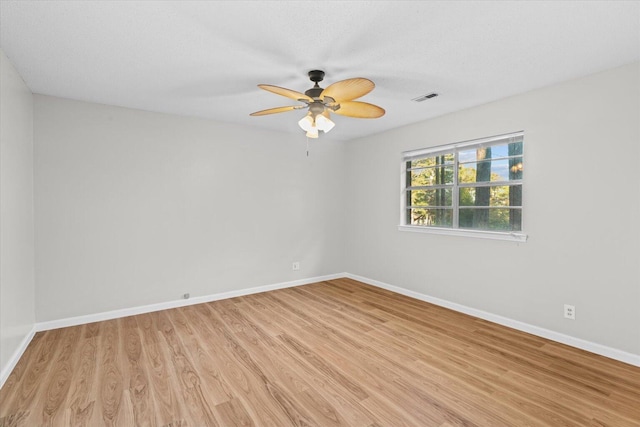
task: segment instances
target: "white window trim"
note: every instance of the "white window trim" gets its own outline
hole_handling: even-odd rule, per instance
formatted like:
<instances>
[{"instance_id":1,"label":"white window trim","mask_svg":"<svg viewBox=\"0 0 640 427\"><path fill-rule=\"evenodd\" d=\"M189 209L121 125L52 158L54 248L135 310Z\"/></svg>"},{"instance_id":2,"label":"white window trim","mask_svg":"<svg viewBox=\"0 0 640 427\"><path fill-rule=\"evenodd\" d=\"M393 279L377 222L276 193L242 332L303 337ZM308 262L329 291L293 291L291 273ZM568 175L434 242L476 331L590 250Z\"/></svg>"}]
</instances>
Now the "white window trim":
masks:
<instances>
[{"instance_id":1,"label":"white window trim","mask_svg":"<svg viewBox=\"0 0 640 427\"><path fill-rule=\"evenodd\" d=\"M490 144L494 141L511 137L523 136L525 131L519 131L490 137L433 147L407 151L402 153L400 181L401 185L400 204L400 223L397 230L404 232L412 232L428 234L444 235L510 241L522 243L527 241L528 235L523 232L507 232L451 228L427 226L417 226L404 224L406 212L406 193L405 189L406 169L406 161L414 158L418 158L443 152L450 152L453 150L469 146L485 143ZM524 212L523 214L523 229L524 227ZM524 190L524 181L522 184Z\"/></svg>"},{"instance_id":2,"label":"white window trim","mask_svg":"<svg viewBox=\"0 0 640 427\"><path fill-rule=\"evenodd\" d=\"M432 227L408 225L398 225L398 230L405 232L412 232L441 235L451 235L456 236L478 238L498 240L520 242L526 242L528 238L527 234L519 232L502 232L478 230Z\"/></svg>"}]
</instances>

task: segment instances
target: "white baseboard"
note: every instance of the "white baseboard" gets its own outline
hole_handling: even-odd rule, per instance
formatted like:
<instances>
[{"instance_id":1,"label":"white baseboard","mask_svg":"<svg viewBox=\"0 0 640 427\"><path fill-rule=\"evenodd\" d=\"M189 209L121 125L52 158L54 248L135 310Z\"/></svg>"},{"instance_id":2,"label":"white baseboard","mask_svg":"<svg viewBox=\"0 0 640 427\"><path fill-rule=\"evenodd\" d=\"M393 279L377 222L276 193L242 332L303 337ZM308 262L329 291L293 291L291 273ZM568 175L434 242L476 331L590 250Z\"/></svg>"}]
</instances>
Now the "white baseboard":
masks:
<instances>
[{"instance_id":1,"label":"white baseboard","mask_svg":"<svg viewBox=\"0 0 640 427\"><path fill-rule=\"evenodd\" d=\"M22 355L33 338L36 332L35 324L20 343L20 344L9 359L7 364L2 369L0 372L0 390L4 384L17 364Z\"/></svg>"},{"instance_id":2,"label":"white baseboard","mask_svg":"<svg viewBox=\"0 0 640 427\"><path fill-rule=\"evenodd\" d=\"M36 323L35 328L36 331L43 331L65 327L74 326L146 313L203 303L274 290L309 284L338 278L345 277L345 273L313 277L286 282L231 291L186 299L176 300L154 304L110 311L93 314Z\"/></svg>"},{"instance_id":3,"label":"white baseboard","mask_svg":"<svg viewBox=\"0 0 640 427\"><path fill-rule=\"evenodd\" d=\"M629 364L640 367L640 355L635 354L588 341L522 322L487 312L427 295L382 282L353 274L345 273L346 277L374 286L450 309L518 330L584 350Z\"/></svg>"}]
</instances>

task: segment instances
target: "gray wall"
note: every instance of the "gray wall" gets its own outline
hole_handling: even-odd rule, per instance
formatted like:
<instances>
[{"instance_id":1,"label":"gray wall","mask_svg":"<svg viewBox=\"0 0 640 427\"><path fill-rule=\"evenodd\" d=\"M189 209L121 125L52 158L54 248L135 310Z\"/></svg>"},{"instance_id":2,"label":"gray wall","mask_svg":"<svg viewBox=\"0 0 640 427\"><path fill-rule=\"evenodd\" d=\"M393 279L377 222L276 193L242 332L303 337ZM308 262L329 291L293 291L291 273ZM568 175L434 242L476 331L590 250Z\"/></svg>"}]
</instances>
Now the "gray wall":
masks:
<instances>
[{"instance_id":1,"label":"gray wall","mask_svg":"<svg viewBox=\"0 0 640 427\"><path fill-rule=\"evenodd\" d=\"M343 240L343 217L344 145L324 140L313 141L307 158L305 138L244 128L212 121L174 116L35 95L36 306L38 322L180 299L188 291L192 297L272 284L344 271ZM301 271L292 272L292 261L301 261Z\"/></svg>"},{"instance_id":2,"label":"gray wall","mask_svg":"<svg viewBox=\"0 0 640 427\"><path fill-rule=\"evenodd\" d=\"M638 63L535 91L348 143L347 148L348 177L347 268L351 273L636 354L640 354L640 274L638 263L640 248L640 172L638 168L640 160L640 71ZM529 242L521 243L403 232L396 230L400 220L400 157L402 151L485 137L520 130L525 131L524 231L529 234ZM577 320L563 319L564 303L575 304Z\"/></svg>"},{"instance_id":3,"label":"gray wall","mask_svg":"<svg viewBox=\"0 0 640 427\"><path fill-rule=\"evenodd\" d=\"M34 298L34 243L33 220L34 211L33 196L33 104L31 92L24 83L4 53L0 49L0 367L4 372L13 355L31 331L35 323Z\"/></svg>"}]
</instances>

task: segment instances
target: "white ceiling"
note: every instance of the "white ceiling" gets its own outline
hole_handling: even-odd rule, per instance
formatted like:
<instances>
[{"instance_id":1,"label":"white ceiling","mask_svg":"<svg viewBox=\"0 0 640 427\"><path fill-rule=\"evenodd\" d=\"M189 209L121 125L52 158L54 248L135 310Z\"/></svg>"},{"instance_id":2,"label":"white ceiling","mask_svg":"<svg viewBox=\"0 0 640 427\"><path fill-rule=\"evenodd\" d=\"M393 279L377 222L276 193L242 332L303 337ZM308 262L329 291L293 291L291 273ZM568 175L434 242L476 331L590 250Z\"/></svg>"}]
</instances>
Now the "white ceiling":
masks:
<instances>
[{"instance_id":1,"label":"white ceiling","mask_svg":"<svg viewBox=\"0 0 640 427\"><path fill-rule=\"evenodd\" d=\"M305 114L299 111L260 117L248 117L250 112L297 102L256 88L259 83L277 85L303 92L312 86L306 73L313 68L327 72L323 86L351 77L366 77L376 82L376 89L361 100L382 106L388 112L383 118L372 120L334 116L337 127L323 138L346 140L379 132L639 60L640 56L640 2L636 1L403 1L330 2L326 1L0 1L0 45L34 93L161 112L209 118L253 127L303 134L295 122ZM419 104L410 99L434 91L441 96Z\"/></svg>"}]
</instances>

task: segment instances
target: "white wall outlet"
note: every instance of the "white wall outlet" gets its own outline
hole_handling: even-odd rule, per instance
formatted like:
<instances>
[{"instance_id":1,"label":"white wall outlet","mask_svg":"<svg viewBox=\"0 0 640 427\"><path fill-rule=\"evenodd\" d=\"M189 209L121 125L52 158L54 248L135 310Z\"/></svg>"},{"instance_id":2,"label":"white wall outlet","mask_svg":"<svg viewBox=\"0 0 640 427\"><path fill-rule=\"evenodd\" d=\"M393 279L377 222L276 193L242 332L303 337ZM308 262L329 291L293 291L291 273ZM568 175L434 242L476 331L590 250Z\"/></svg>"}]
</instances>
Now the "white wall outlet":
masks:
<instances>
[{"instance_id":1,"label":"white wall outlet","mask_svg":"<svg viewBox=\"0 0 640 427\"><path fill-rule=\"evenodd\" d=\"M298 261L294 262L293 262L292 266L292 270L296 271L300 270L300 262Z\"/></svg>"},{"instance_id":2,"label":"white wall outlet","mask_svg":"<svg viewBox=\"0 0 640 427\"><path fill-rule=\"evenodd\" d=\"M575 306L567 304L565 304L564 307L564 318L575 320Z\"/></svg>"}]
</instances>

